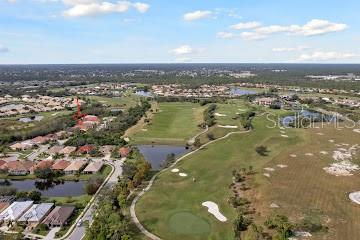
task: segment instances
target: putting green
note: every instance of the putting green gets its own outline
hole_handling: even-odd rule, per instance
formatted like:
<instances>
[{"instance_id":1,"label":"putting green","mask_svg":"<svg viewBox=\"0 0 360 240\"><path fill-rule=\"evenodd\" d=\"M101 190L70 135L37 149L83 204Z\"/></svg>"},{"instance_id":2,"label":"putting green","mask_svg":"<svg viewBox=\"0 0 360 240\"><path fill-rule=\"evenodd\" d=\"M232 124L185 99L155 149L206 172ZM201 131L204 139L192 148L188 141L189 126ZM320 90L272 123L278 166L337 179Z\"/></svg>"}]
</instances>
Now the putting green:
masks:
<instances>
[{"instance_id":1,"label":"putting green","mask_svg":"<svg viewBox=\"0 0 360 240\"><path fill-rule=\"evenodd\" d=\"M191 235L195 235L206 234L210 232L210 224L202 218L195 215L189 212L178 212L171 216L168 223L172 231L177 234Z\"/></svg>"}]
</instances>

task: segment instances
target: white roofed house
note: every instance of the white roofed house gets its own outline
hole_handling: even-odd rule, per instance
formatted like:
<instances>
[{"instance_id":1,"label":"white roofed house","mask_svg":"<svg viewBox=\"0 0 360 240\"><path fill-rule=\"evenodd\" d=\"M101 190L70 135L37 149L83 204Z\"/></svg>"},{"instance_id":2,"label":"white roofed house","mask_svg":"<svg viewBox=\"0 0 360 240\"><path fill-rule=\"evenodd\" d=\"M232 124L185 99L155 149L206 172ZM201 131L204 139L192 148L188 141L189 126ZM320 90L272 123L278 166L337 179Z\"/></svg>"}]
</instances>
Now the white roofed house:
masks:
<instances>
[{"instance_id":1,"label":"white roofed house","mask_svg":"<svg viewBox=\"0 0 360 240\"><path fill-rule=\"evenodd\" d=\"M42 221L46 216L52 209L54 205L53 203L39 203L41 204L36 204L32 205L30 209L29 209L19 218L18 222L23 224L27 224L27 229L31 230L31 229L35 228L38 224L42 222Z\"/></svg>"},{"instance_id":2,"label":"white roofed house","mask_svg":"<svg viewBox=\"0 0 360 240\"><path fill-rule=\"evenodd\" d=\"M33 205L33 201L23 201L21 202L14 202L2 212L0 214L0 220L2 221L15 222Z\"/></svg>"}]
</instances>

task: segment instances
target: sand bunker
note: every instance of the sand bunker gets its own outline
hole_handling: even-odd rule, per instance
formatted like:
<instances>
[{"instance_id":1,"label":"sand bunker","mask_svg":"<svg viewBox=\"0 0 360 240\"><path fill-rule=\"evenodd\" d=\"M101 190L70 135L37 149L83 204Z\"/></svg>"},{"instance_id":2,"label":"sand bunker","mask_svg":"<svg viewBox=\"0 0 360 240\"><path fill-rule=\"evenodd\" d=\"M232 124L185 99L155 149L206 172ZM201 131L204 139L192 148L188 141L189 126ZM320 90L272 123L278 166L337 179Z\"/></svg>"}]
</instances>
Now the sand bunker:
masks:
<instances>
[{"instance_id":1,"label":"sand bunker","mask_svg":"<svg viewBox=\"0 0 360 240\"><path fill-rule=\"evenodd\" d=\"M355 203L360 205L360 191L358 192L354 192L349 194L349 196L350 200L354 202Z\"/></svg>"},{"instance_id":2,"label":"sand bunker","mask_svg":"<svg viewBox=\"0 0 360 240\"><path fill-rule=\"evenodd\" d=\"M266 177L270 178L270 174L268 173L267 173L262 174Z\"/></svg>"},{"instance_id":3,"label":"sand bunker","mask_svg":"<svg viewBox=\"0 0 360 240\"><path fill-rule=\"evenodd\" d=\"M184 177L189 176L185 173L179 173L179 176Z\"/></svg>"},{"instance_id":4,"label":"sand bunker","mask_svg":"<svg viewBox=\"0 0 360 240\"><path fill-rule=\"evenodd\" d=\"M360 129L354 129L353 131L357 133L360 133Z\"/></svg>"},{"instance_id":5,"label":"sand bunker","mask_svg":"<svg viewBox=\"0 0 360 240\"><path fill-rule=\"evenodd\" d=\"M267 167L269 168L264 168L265 171L269 171L272 172L276 170L273 168L271 168Z\"/></svg>"},{"instance_id":6,"label":"sand bunker","mask_svg":"<svg viewBox=\"0 0 360 240\"><path fill-rule=\"evenodd\" d=\"M218 127L223 128L234 129L238 128L238 126L230 125L218 125Z\"/></svg>"},{"instance_id":7,"label":"sand bunker","mask_svg":"<svg viewBox=\"0 0 360 240\"><path fill-rule=\"evenodd\" d=\"M284 131L280 131L281 134L286 134L286 132Z\"/></svg>"},{"instance_id":8,"label":"sand bunker","mask_svg":"<svg viewBox=\"0 0 360 240\"><path fill-rule=\"evenodd\" d=\"M277 166L280 168L287 168L289 166L282 164L278 164Z\"/></svg>"},{"instance_id":9,"label":"sand bunker","mask_svg":"<svg viewBox=\"0 0 360 240\"><path fill-rule=\"evenodd\" d=\"M174 173L180 172L179 171L179 169L175 168L170 171Z\"/></svg>"},{"instance_id":10,"label":"sand bunker","mask_svg":"<svg viewBox=\"0 0 360 240\"><path fill-rule=\"evenodd\" d=\"M290 157L295 158L298 156L294 154L291 154Z\"/></svg>"},{"instance_id":11,"label":"sand bunker","mask_svg":"<svg viewBox=\"0 0 360 240\"><path fill-rule=\"evenodd\" d=\"M320 154L327 155L329 153L326 151L320 151Z\"/></svg>"},{"instance_id":12,"label":"sand bunker","mask_svg":"<svg viewBox=\"0 0 360 240\"><path fill-rule=\"evenodd\" d=\"M328 167L324 167L323 169L328 173L337 176L353 176L352 172L360 170L360 166L356 164L352 163L353 156L356 155L359 146L356 144L347 149L343 148L339 148L334 151L332 157L335 161L335 163L333 163Z\"/></svg>"},{"instance_id":13,"label":"sand bunker","mask_svg":"<svg viewBox=\"0 0 360 240\"><path fill-rule=\"evenodd\" d=\"M323 136L325 134L321 133L317 133L318 135Z\"/></svg>"},{"instance_id":14,"label":"sand bunker","mask_svg":"<svg viewBox=\"0 0 360 240\"><path fill-rule=\"evenodd\" d=\"M307 153L304 155L309 156L313 156L315 154L311 153Z\"/></svg>"},{"instance_id":15,"label":"sand bunker","mask_svg":"<svg viewBox=\"0 0 360 240\"><path fill-rule=\"evenodd\" d=\"M332 139L331 139L327 141L330 141L328 142L334 143L336 141Z\"/></svg>"},{"instance_id":16,"label":"sand bunker","mask_svg":"<svg viewBox=\"0 0 360 240\"><path fill-rule=\"evenodd\" d=\"M279 208L279 205L278 205L274 203L273 202L270 206L270 208Z\"/></svg>"},{"instance_id":17,"label":"sand bunker","mask_svg":"<svg viewBox=\"0 0 360 240\"><path fill-rule=\"evenodd\" d=\"M290 136L286 135L281 135L281 137L288 138Z\"/></svg>"},{"instance_id":18,"label":"sand bunker","mask_svg":"<svg viewBox=\"0 0 360 240\"><path fill-rule=\"evenodd\" d=\"M286 128L282 127L279 127L279 129L284 130Z\"/></svg>"},{"instance_id":19,"label":"sand bunker","mask_svg":"<svg viewBox=\"0 0 360 240\"><path fill-rule=\"evenodd\" d=\"M217 113L213 114L218 117L226 117L228 115L225 114Z\"/></svg>"},{"instance_id":20,"label":"sand bunker","mask_svg":"<svg viewBox=\"0 0 360 240\"><path fill-rule=\"evenodd\" d=\"M140 129L145 132L149 130L147 129Z\"/></svg>"},{"instance_id":21,"label":"sand bunker","mask_svg":"<svg viewBox=\"0 0 360 240\"><path fill-rule=\"evenodd\" d=\"M295 237L312 237L312 234L308 232L302 231L295 231L294 233Z\"/></svg>"},{"instance_id":22,"label":"sand bunker","mask_svg":"<svg viewBox=\"0 0 360 240\"><path fill-rule=\"evenodd\" d=\"M227 219L224 215L220 213L218 205L216 203L209 201L205 201L207 202L203 202L202 205L203 206L208 208L208 212L211 214L220 221L222 222L226 222L227 220Z\"/></svg>"}]
</instances>

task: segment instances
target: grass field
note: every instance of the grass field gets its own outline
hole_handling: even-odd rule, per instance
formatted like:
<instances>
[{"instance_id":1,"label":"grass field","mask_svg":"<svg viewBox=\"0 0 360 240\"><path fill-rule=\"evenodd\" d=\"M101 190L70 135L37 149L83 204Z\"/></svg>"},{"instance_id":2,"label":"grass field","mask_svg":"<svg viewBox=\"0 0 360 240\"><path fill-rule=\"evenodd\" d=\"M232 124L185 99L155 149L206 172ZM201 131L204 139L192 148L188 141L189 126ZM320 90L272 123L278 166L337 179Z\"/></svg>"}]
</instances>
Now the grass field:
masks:
<instances>
[{"instance_id":1,"label":"grass field","mask_svg":"<svg viewBox=\"0 0 360 240\"><path fill-rule=\"evenodd\" d=\"M232 180L232 170L252 165L257 169L261 169L266 163L270 161L283 150L295 145L299 142L305 141L304 137L301 132L297 130L293 130L289 133L291 137L287 139L280 137L277 129L271 129L265 128L265 123L263 118L259 118L254 121L255 128L254 132L235 134L225 140L208 145L205 149L198 152L180 162L177 166L181 171L186 173L190 176L186 178L181 178L177 175L168 171L160 175L152 188L139 202L136 209L140 221L144 224L147 229L165 239L233 239L232 222L235 216L235 212L230 206L227 201L232 194L228 187ZM171 220L180 214L184 215L186 213L190 213L194 215L182 224L191 223L193 218L200 218L211 226L208 230L199 233L186 231L182 232L171 227ZM212 201L217 203L221 211L229 219L226 223L221 223L208 213L206 209L200 205L205 201ZM254 147L261 144L267 145L271 151L269 156L260 158L254 150ZM191 226L182 226L183 229L191 228ZM191 181L194 176L196 182Z\"/></svg>"},{"instance_id":2,"label":"grass field","mask_svg":"<svg viewBox=\"0 0 360 240\"><path fill-rule=\"evenodd\" d=\"M246 191L246 197L251 201L252 207L256 207L256 214L252 215L256 223L262 223L268 215L275 211L290 217L292 222L299 222L309 210L319 211L324 215L329 232L325 234L315 234L311 239L360 239L360 207L350 202L347 196L349 192L360 190L360 174L356 173L349 177L336 177L325 172L323 168L334 162L332 154L336 147L327 140L334 139L335 143L358 144L360 135L349 130L339 131L330 126L320 129L285 129L288 138L282 137L279 128L267 128L268 121L263 116L255 118L253 131L249 133L234 134L228 138L209 145L204 149L184 159L175 167L188 174L187 178L181 178L177 174L167 171L159 175L153 186L139 201L136 207L136 211L140 221L148 230L164 239L192 239L196 240L205 239L233 239L232 222L235 216L235 211L227 202L232 193L228 187L232 180L232 169L238 169L252 165L257 172L250 184L252 190ZM207 212L207 208L200 206L203 201L212 201L218 204L221 212L229 219L224 223L220 222ZM253 149L260 145L266 145L270 151L269 156L261 157ZM220 106L217 112L225 114L237 111L228 106ZM277 169L268 177L263 176L265 167ZM281 207L275 210L270 208L271 203L275 203ZM281 169L276 165L283 164L289 167ZM320 151L328 151L328 155L320 154ZM291 158L290 154L296 154L297 158ZM307 156L306 153L312 153L314 156ZM353 161L360 161L359 157Z\"/></svg>"},{"instance_id":3,"label":"grass field","mask_svg":"<svg viewBox=\"0 0 360 240\"><path fill-rule=\"evenodd\" d=\"M152 143L161 144L183 144L197 133L202 130L197 127L203 120L203 113L204 107L202 107L198 104L190 103L159 103L157 106L158 110L152 118L150 123L137 130L132 132L129 137L136 143L141 143L148 144Z\"/></svg>"},{"instance_id":4,"label":"grass field","mask_svg":"<svg viewBox=\"0 0 360 240\"><path fill-rule=\"evenodd\" d=\"M130 95L128 96L118 97L114 97L96 96L88 96L89 99L97 101L104 104L109 105L112 107L120 107L129 108L135 106L139 101L139 97L138 97L134 95Z\"/></svg>"}]
</instances>

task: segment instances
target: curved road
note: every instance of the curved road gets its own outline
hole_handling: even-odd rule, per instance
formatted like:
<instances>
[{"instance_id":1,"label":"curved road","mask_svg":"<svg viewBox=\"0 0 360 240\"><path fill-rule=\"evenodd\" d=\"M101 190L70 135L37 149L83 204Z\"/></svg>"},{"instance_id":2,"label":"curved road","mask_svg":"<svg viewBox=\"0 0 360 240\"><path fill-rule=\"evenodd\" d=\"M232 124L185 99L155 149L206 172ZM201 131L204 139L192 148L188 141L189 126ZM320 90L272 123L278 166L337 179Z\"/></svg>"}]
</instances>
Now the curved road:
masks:
<instances>
[{"instance_id":1,"label":"curved road","mask_svg":"<svg viewBox=\"0 0 360 240\"><path fill-rule=\"evenodd\" d=\"M212 143L225 139L234 134L242 134L250 132L252 130L248 130L246 131L232 132L227 134L224 136L215 140L209 142L203 145L199 148L187 154L186 154L178 159L171 165L169 167L162 170L153 176L150 181L147 187L140 192L133 200L130 209L131 218L140 231L146 236L150 239L155 240L160 240L162 239L150 232L141 224L136 215L136 211L135 210L136 204L141 197L147 191L151 188L157 176L163 172L164 172L175 166L178 162L202 149Z\"/></svg>"}]
</instances>

